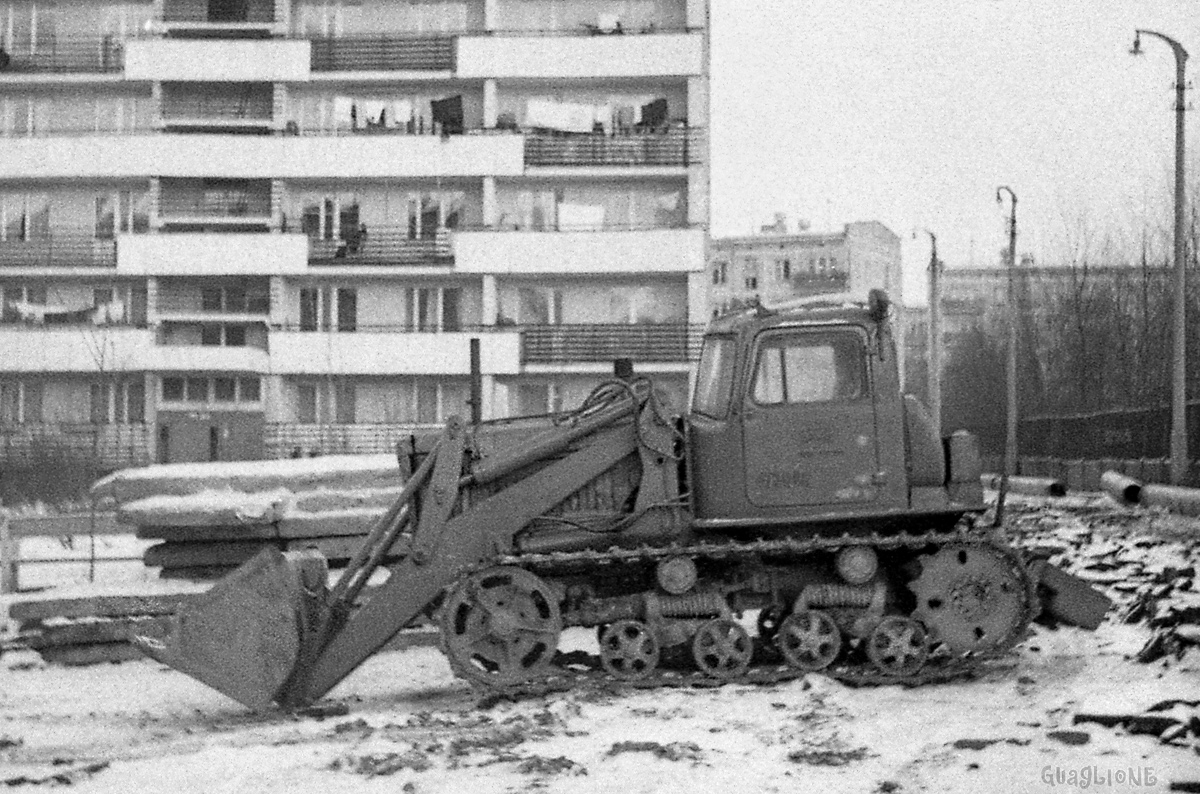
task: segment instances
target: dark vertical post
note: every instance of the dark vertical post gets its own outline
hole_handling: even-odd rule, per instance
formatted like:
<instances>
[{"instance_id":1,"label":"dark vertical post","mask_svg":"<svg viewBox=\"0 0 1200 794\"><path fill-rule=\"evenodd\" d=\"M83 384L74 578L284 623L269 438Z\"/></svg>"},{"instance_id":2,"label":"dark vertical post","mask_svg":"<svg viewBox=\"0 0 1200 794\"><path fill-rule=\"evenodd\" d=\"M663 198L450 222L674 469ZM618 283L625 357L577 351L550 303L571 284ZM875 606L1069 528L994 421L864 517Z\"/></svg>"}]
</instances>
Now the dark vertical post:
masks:
<instances>
[{"instance_id":1,"label":"dark vertical post","mask_svg":"<svg viewBox=\"0 0 1200 794\"><path fill-rule=\"evenodd\" d=\"M482 379L480 338L472 337L469 342L470 346L470 395L469 399L471 412L471 425L478 426L482 420Z\"/></svg>"},{"instance_id":2,"label":"dark vertical post","mask_svg":"<svg viewBox=\"0 0 1200 794\"><path fill-rule=\"evenodd\" d=\"M631 381L634 376L633 362L631 358L618 358L613 360L614 370L614 376L618 379L625 381Z\"/></svg>"}]
</instances>

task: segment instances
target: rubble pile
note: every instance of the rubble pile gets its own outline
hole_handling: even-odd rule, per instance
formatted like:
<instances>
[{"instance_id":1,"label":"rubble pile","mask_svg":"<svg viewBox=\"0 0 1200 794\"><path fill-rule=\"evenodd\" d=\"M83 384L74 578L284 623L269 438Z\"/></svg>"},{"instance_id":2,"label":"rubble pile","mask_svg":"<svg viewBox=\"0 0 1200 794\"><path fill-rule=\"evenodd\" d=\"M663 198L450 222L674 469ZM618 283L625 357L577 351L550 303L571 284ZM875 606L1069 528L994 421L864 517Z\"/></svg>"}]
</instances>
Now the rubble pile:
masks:
<instances>
[{"instance_id":1,"label":"rubble pile","mask_svg":"<svg viewBox=\"0 0 1200 794\"><path fill-rule=\"evenodd\" d=\"M1139 657L1139 661L1152 662L1169 653L1179 658L1190 646L1200 644L1200 590L1197 586L1197 569L1200 565L1200 519L1170 514L1164 511L1119 505L1108 497L1086 496L1050 503L1017 500L1009 507L1008 528L1013 543L1096 585L1116 602L1118 620L1146 625L1155 632Z\"/></svg>"},{"instance_id":2,"label":"rubble pile","mask_svg":"<svg viewBox=\"0 0 1200 794\"><path fill-rule=\"evenodd\" d=\"M8 609L9 619L16 624L16 644L37 651L45 662L76 666L141 658L141 653L129 643L135 635L158 635L164 631L174 612L185 602L200 592L202 588L189 588L175 591L134 595L100 595L76 598L27 599L10 604Z\"/></svg>"},{"instance_id":3,"label":"rubble pile","mask_svg":"<svg viewBox=\"0 0 1200 794\"><path fill-rule=\"evenodd\" d=\"M1200 588L1196 579L1200 570L1200 519L1119 503L1111 497L1087 496L1052 503L1015 500L1009 507L1008 530L1015 544L1096 585L1118 604L1110 619L1146 627L1151 636L1132 659L1142 663L1175 664L1189 655L1200 663ZM1164 742L1182 744L1200 742L1200 699L1176 699L1155 704L1142 713L1076 714L1075 723L1094 723L1123 730L1131 734L1154 734Z\"/></svg>"},{"instance_id":4,"label":"rubble pile","mask_svg":"<svg viewBox=\"0 0 1200 794\"><path fill-rule=\"evenodd\" d=\"M359 547L359 541L399 495L402 484L396 458L387 454L254 462L158 465L118 472L98 482L93 488L95 495L112 498L117 504L118 522L135 527L138 538L161 541L145 551L144 564L160 569L160 577L170 579L209 580L222 577L266 547L288 550L317 549L335 566L348 560Z\"/></svg>"}]
</instances>

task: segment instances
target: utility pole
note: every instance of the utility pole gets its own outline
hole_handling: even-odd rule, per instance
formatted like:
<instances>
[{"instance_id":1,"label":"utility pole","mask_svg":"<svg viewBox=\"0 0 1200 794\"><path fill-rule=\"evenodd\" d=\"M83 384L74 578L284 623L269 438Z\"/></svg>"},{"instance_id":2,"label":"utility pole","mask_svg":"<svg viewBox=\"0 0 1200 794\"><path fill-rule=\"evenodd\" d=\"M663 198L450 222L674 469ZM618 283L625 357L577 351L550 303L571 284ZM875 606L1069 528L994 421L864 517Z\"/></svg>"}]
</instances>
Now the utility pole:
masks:
<instances>
[{"instance_id":1,"label":"utility pole","mask_svg":"<svg viewBox=\"0 0 1200 794\"><path fill-rule=\"evenodd\" d=\"M1171 430L1170 434L1171 482L1176 485L1183 484L1188 474L1189 464L1186 407L1186 286L1184 221L1185 211L1184 177L1185 173L1185 143L1184 126L1186 80L1185 69L1188 54L1181 44L1169 36L1151 30L1137 29L1131 55L1141 55L1140 35L1144 34L1155 37L1165 42L1173 49L1176 65L1175 98L1175 174L1174 197L1174 291Z\"/></svg>"},{"instance_id":2,"label":"utility pole","mask_svg":"<svg viewBox=\"0 0 1200 794\"><path fill-rule=\"evenodd\" d=\"M995 525L1000 526L1003 520L1004 505L1008 488L1008 478L1016 474L1017 450L1017 402L1016 379L1016 287L1015 282L1017 257L1016 250L1017 229L1016 220L1017 196L1007 185L997 188L996 197L998 203L1003 203L1002 191L1010 196L1010 212L1008 222L1009 245L1008 250L1007 287L1006 419L1006 433L1004 463L995 516Z\"/></svg>"},{"instance_id":3,"label":"utility pole","mask_svg":"<svg viewBox=\"0 0 1200 794\"><path fill-rule=\"evenodd\" d=\"M929 279L927 341L927 384L929 408L937 437L942 438L941 413L941 349L942 343L940 305L940 286L939 273L941 266L937 252L937 238L935 233L926 229L931 241L931 251L929 269Z\"/></svg>"}]
</instances>

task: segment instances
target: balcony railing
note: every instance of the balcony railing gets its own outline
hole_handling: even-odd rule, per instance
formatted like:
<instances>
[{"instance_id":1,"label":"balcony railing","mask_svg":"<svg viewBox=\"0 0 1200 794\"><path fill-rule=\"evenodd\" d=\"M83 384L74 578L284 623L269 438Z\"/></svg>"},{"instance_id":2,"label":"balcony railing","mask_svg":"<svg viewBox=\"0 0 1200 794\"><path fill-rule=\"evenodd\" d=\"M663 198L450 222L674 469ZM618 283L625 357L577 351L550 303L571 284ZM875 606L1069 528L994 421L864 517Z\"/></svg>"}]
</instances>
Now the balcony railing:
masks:
<instances>
[{"instance_id":1,"label":"balcony railing","mask_svg":"<svg viewBox=\"0 0 1200 794\"><path fill-rule=\"evenodd\" d=\"M258 218L271 216L272 210L272 200L270 195L246 192L231 191L223 193L196 194L192 193L173 194L164 194L159 201L159 212L165 218L175 217L236 220L240 218Z\"/></svg>"},{"instance_id":2,"label":"balcony railing","mask_svg":"<svg viewBox=\"0 0 1200 794\"><path fill-rule=\"evenodd\" d=\"M311 38L311 70L316 71L453 71L456 63L454 38L448 36L383 35L372 37Z\"/></svg>"},{"instance_id":3,"label":"balcony railing","mask_svg":"<svg viewBox=\"0 0 1200 794\"><path fill-rule=\"evenodd\" d=\"M116 244L114 239L97 239L90 235L65 233L25 240L0 240L0 267L116 267Z\"/></svg>"},{"instance_id":4,"label":"balcony railing","mask_svg":"<svg viewBox=\"0 0 1200 794\"><path fill-rule=\"evenodd\" d=\"M637 362L687 362L698 358L704 326L681 323L637 325L595 324L528 326L521 328L521 362L526 363L609 362L619 358L630 358Z\"/></svg>"},{"instance_id":5,"label":"balcony railing","mask_svg":"<svg viewBox=\"0 0 1200 794\"><path fill-rule=\"evenodd\" d=\"M247 121L270 122L273 116L273 99L269 97L253 97L243 100L224 97L180 97L164 98L162 109L162 118L166 121L210 121L214 122Z\"/></svg>"},{"instance_id":6,"label":"balcony railing","mask_svg":"<svg viewBox=\"0 0 1200 794\"><path fill-rule=\"evenodd\" d=\"M206 0L167 0L163 3L162 20L168 23L253 24L272 24L275 20L275 3L271 0L253 0L243 3L226 3L228 13L222 13L219 4L214 4Z\"/></svg>"},{"instance_id":7,"label":"balcony railing","mask_svg":"<svg viewBox=\"0 0 1200 794\"><path fill-rule=\"evenodd\" d=\"M527 165L544 166L581 166L596 165L635 166L683 166L701 162L702 143L699 128L680 127L663 130L611 135L600 133L585 134L573 133L535 132L528 134L525 141L525 160Z\"/></svg>"},{"instance_id":8,"label":"balcony railing","mask_svg":"<svg viewBox=\"0 0 1200 794\"><path fill-rule=\"evenodd\" d=\"M443 229L434 238L410 239L408 227L403 226L369 226L365 231L345 235L346 239L330 239L310 238L309 265L362 265L407 266L452 265L454 261L453 251L449 233Z\"/></svg>"},{"instance_id":9,"label":"balcony railing","mask_svg":"<svg viewBox=\"0 0 1200 794\"><path fill-rule=\"evenodd\" d=\"M211 315L216 318L226 315L270 315L270 295L266 292L249 292L233 295L227 293L221 302L206 302L201 295L167 294L160 292L157 303L158 312L165 314Z\"/></svg>"},{"instance_id":10,"label":"balcony railing","mask_svg":"<svg viewBox=\"0 0 1200 794\"><path fill-rule=\"evenodd\" d=\"M151 462L150 426L145 424L117 424L97 425L82 423L41 423L37 424L0 424L0 466L45 466L49 470L74 463L87 462L113 468L145 465Z\"/></svg>"},{"instance_id":11,"label":"balcony railing","mask_svg":"<svg viewBox=\"0 0 1200 794\"><path fill-rule=\"evenodd\" d=\"M47 42L38 42L36 49L20 48L4 52L8 62L0 55L0 76L9 73L65 73L74 72L97 73L120 72L124 65L124 39L111 35L84 38L54 39Z\"/></svg>"}]
</instances>

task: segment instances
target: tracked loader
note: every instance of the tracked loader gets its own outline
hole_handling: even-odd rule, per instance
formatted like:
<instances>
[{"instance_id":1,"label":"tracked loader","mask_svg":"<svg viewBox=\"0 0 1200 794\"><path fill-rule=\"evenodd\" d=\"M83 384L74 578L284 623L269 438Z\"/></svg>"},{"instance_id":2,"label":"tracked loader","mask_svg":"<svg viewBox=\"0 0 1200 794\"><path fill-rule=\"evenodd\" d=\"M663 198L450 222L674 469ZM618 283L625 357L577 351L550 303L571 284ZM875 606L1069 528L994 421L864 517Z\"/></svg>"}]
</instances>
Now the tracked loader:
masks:
<instances>
[{"instance_id":1,"label":"tracked loader","mask_svg":"<svg viewBox=\"0 0 1200 794\"><path fill-rule=\"evenodd\" d=\"M331 586L326 561L314 552L263 551L177 615L167 636L138 638L144 652L256 710L301 707L322 697L405 627L426 618L438 625L444 652L455 674L483 688L500 692L573 685L596 677L651 686L702 681L768 681L819 671L852 681L921 682L955 674L1021 641L1044 596L1024 556L974 520L985 510L977 441L965 431L938 438L921 404L902 394L885 295L876 291L866 304L828 296L785 310L756 309L715 320L706 331L690 412L673 417L647 378L606 381L576 410L548 416L467 424L452 418L436 436L412 438L398 454L403 491ZM568 627L584 627L597 634L594 654L560 654L559 637ZM1085 585L1055 569L1056 604L1067 604Z\"/></svg>"}]
</instances>

